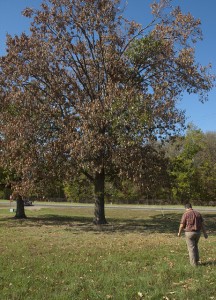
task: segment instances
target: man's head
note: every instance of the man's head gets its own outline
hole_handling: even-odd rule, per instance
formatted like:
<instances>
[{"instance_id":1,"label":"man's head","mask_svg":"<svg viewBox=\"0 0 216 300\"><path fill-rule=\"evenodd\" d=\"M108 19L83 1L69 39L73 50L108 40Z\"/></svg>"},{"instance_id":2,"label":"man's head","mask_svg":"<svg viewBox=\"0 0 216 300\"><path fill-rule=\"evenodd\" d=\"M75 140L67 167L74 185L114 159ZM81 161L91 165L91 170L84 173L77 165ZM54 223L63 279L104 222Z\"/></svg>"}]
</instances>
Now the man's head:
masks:
<instances>
[{"instance_id":1,"label":"man's head","mask_svg":"<svg viewBox=\"0 0 216 300\"><path fill-rule=\"evenodd\" d=\"M185 205L185 209L191 209L192 207L193 206L189 203L188 203L186 204Z\"/></svg>"}]
</instances>

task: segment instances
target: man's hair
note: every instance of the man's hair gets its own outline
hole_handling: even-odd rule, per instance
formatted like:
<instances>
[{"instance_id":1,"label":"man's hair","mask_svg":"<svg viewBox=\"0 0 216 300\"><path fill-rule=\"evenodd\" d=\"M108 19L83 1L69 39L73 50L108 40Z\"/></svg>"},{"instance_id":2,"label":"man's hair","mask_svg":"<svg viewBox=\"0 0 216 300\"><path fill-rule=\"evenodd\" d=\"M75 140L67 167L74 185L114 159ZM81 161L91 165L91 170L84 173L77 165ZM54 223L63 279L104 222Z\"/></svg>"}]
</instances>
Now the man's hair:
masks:
<instances>
[{"instance_id":1,"label":"man's hair","mask_svg":"<svg viewBox=\"0 0 216 300\"><path fill-rule=\"evenodd\" d=\"M193 206L189 203L186 203L188 204L185 204L185 209L193 208L191 207Z\"/></svg>"}]
</instances>

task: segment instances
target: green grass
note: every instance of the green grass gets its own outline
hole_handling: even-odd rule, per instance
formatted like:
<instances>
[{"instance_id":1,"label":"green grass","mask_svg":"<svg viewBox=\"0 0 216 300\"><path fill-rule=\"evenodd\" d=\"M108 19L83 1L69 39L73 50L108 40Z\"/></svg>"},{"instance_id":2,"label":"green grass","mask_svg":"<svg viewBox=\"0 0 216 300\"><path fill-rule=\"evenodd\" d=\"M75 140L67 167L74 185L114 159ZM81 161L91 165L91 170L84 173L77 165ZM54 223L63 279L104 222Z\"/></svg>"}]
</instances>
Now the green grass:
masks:
<instances>
[{"instance_id":1,"label":"green grass","mask_svg":"<svg viewBox=\"0 0 216 300\"><path fill-rule=\"evenodd\" d=\"M109 224L104 226L94 226L92 222L93 208L48 208L36 209L26 208L27 220L14 220L8 209L0 208L0 300L32 300L36 299L57 300L82 300L113 299L117 300L162 299L201 299L215 299L216 289L216 214L204 214L210 234L208 241L201 238L200 245L201 266L194 268L190 267L184 237L178 239L177 234L181 213L171 212L163 214L157 211L149 211L122 209L108 209L106 213Z\"/></svg>"}]
</instances>

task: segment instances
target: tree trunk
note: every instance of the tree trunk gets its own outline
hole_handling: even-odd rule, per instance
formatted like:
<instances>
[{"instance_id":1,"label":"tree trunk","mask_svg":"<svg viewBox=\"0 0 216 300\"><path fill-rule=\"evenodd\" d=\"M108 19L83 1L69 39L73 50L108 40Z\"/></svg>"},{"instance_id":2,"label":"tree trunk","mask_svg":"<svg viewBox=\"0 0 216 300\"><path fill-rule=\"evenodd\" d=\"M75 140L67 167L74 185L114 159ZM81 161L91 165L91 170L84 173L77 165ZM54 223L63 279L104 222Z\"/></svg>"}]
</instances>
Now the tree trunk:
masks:
<instances>
[{"instance_id":1,"label":"tree trunk","mask_svg":"<svg viewBox=\"0 0 216 300\"><path fill-rule=\"evenodd\" d=\"M16 199L15 199L17 203L16 212L15 218L22 219L22 218L26 218L24 206L24 202L21 196L19 194Z\"/></svg>"},{"instance_id":2,"label":"tree trunk","mask_svg":"<svg viewBox=\"0 0 216 300\"><path fill-rule=\"evenodd\" d=\"M95 201L95 209L94 214L95 218L94 219L94 223L99 225L100 224L107 224L106 218L105 218L104 199L104 193L105 179L105 175L103 170L101 173L97 173L95 177L94 183Z\"/></svg>"}]
</instances>

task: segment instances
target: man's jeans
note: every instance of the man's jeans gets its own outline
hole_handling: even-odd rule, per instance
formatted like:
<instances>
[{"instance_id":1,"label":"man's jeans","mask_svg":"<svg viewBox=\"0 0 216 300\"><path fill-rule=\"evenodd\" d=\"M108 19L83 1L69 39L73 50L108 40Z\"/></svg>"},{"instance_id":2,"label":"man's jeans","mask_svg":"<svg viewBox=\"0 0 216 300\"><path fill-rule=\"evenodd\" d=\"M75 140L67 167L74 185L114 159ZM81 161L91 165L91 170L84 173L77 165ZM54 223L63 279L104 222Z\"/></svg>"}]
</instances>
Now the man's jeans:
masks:
<instances>
[{"instance_id":1,"label":"man's jeans","mask_svg":"<svg viewBox=\"0 0 216 300\"><path fill-rule=\"evenodd\" d=\"M198 264L199 259L199 255L198 244L201 234L200 232L185 232L186 241L189 254L190 262L193 266Z\"/></svg>"}]
</instances>

